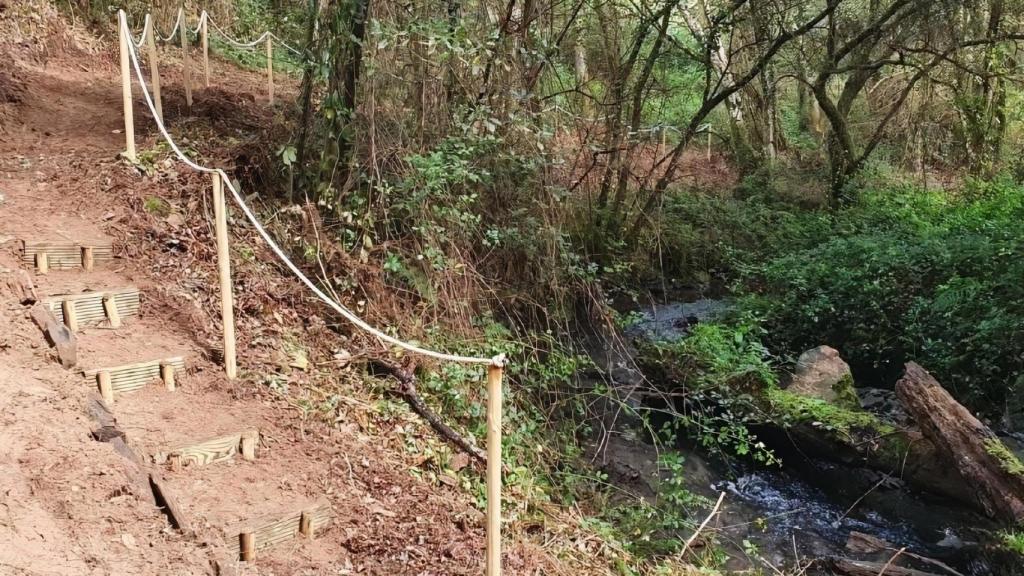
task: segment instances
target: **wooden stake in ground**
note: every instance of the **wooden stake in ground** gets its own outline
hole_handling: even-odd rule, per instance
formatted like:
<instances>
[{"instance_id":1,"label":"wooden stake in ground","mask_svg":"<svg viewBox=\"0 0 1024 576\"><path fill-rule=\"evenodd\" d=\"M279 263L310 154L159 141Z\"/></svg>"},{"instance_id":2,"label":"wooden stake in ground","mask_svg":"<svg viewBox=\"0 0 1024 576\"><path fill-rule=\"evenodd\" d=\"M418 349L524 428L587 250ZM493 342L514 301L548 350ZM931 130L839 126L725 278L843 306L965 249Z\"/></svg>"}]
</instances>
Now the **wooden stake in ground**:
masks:
<instances>
[{"instance_id":1,"label":"wooden stake in ground","mask_svg":"<svg viewBox=\"0 0 1024 576\"><path fill-rule=\"evenodd\" d=\"M204 88L209 88L209 77L208 34L207 13L204 11L201 18L201 41L203 54L204 76Z\"/></svg>"},{"instance_id":2,"label":"wooden stake in ground","mask_svg":"<svg viewBox=\"0 0 1024 576\"><path fill-rule=\"evenodd\" d=\"M487 467L486 478L487 502L486 506L487 516L487 551L486 576L501 576L501 539L502 437L502 395L503 359L497 360L488 368L487 443Z\"/></svg>"},{"instance_id":3,"label":"wooden stake in ground","mask_svg":"<svg viewBox=\"0 0 1024 576\"><path fill-rule=\"evenodd\" d=\"M120 48L120 63L122 84L123 106L126 146L125 156L130 162L135 162L137 157L136 153L132 101L129 45L130 41L126 16L124 10L119 10L118 21Z\"/></svg>"},{"instance_id":4,"label":"wooden stake in ground","mask_svg":"<svg viewBox=\"0 0 1024 576\"><path fill-rule=\"evenodd\" d=\"M188 50L188 40L187 23L184 14L184 8L179 8L179 20L180 28L179 30L182 53L183 69L183 74L185 89L187 107L191 109L193 101L192 94L191 81L190 60Z\"/></svg>"},{"instance_id":5,"label":"wooden stake in ground","mask_svg":"<svg viewBox=\"0 0 1024 576\"><path fill-rule=\"evenodd\" d=\"M225 370L229 379L234 379L237 373L233 305L227 226L226 216L227 210L223 187L223 182L220 173L213 173L213 189L219 274L221 294Z\"/></svg>"},{"instance_id":6,"label":"wooden stake in ground","mask_svg":"<svg viewBox=\"0 0 1024 576\"><path fill-rule=\"evenodd\" d=\"M272 40L268 34L266 41L267 70L268 78L269 100L270 105L274 105L274 91L273 68L272 54L273 50L272 45Z\"/></svg>"},{"instance_id":7,"label":"wooden stake in ground","mask_svg":"<svg viewBox=\"0 0 1024 576\"><path fill-rule=\"evenodd\" d=\"M161 91L161 86L158 59L155 37L156 34L154 21L151 15L150 20L150 33L146 40L148 57L151 73L151 85L154 103L159 120L163 123L163 117Z\"/></svg>"}]
</instances>

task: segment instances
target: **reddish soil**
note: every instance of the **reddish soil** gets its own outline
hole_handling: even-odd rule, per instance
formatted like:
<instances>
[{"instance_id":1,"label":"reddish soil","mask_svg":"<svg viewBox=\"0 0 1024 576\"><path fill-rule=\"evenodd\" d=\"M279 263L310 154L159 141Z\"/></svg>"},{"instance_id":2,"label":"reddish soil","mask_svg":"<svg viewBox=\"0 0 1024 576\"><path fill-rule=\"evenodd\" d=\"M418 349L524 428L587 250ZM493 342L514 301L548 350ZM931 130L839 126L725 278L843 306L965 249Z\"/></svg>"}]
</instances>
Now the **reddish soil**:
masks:
<instances>
[{"instance_id":1,"label":"reddish soil","mask_svg":"<svg viewBox=\"0 0 1024 576\"><path fill-rule=\"evenodd\" d=\"M308 416L324 387L339 380L360 381L360 374L333 368L330 351L354 345L318 323L299 284L251 256L266 254L237 229L234 234L241 379L229 383L218 364L220 337L216 275L205 190L208 179L157 155L160 173L147 177L117 159L123 143L119 79L108 53L72 59L50 52L44 67L34 59L20 59L15 72L0 78L8 97L0 117L0 416L0 504L0 574L210 574L234 535L227 528L234 522L300 506L303 499L328 498L334 521L312 541L294 540L262 553L255 565L235 566L245 574L480 574L483 570L483 520L465 492L412 476L410 455L402 451L404 433L422 433L422 424L381 424L364 399L342 396L329 421ZM189 365L172 393L156 382L139 392L118 398L110 407L130 445L143 455L163 446L211 438L230 430L259 427L262 439L255 462L235 460L175 471L158 468L192 522L195 534L177 532L132 479L133 467L107 443L93 440L87 406L97 393L80 369L147 360L185 352ZM137 285L142 292L142 312L119 328L92 327L78 334L79 369L61 370L40 332L6 286L20 268L33 274L40 296ZM228 128L223 119L235 103L245 110L231 137L268 123L273 113L265 108L263 77L215 60L216 89L196 89L196 106L190 115L182 109L176 63L165 53L166 116L174 129L212 132ZM63 271L40 275L20 261L17 239L85 239L113 237L115 260L91 272ZM505 553L508 573L558 573L558 565L537 546L516 541ZM286 337L300 339L312 363L308 370L289 368ZM154 150L156 136L146 114L137 113L139 151ZM142 208L154 197L163 199L168 209L156 215ZM294 93L294 82L283 81L278 93L283 100ZM266 382L283 382L292 392L277 395Z\"/></svg>"}]
</instances>

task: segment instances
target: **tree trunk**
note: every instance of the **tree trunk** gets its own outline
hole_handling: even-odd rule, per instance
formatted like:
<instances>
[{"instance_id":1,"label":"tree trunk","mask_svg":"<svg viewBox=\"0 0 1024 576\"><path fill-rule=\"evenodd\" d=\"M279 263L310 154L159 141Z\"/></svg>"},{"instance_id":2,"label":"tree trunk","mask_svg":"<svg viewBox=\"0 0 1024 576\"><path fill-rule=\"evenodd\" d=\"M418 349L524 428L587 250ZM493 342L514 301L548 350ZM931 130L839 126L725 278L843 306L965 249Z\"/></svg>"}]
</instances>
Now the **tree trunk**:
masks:
<instances>
[{"instance_id":1,"label":"tree trunk","mask_svg":"<svg viewBox=\"0 0 1024 576\"><path fill-rule=\"evenodd\" d=\"M906 364L904 376L896 385L897 396L908 412L915 418L925 435L948 459L968 483L974 487L976 503L988 516L1012 523L1024 522L1024 467L1001 442L992 431L955 400L928 372L914 362Z\"/></svg>"}]
</instances>

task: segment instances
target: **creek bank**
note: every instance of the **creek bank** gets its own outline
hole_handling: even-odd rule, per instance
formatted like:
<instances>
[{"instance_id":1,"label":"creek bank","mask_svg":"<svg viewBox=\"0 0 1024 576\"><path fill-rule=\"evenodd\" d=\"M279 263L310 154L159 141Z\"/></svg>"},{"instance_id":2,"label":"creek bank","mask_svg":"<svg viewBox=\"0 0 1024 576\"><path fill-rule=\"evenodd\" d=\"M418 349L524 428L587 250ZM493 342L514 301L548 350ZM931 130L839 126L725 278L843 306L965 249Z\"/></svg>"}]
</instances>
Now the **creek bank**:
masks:
<instances>
[{"instance_id":1,"label":"creek bank","mask_svg":"<svg viewBox=\"0 0 1024 576\"><path fill-rule=\"evenodd\" d=\"M753 567L796 565L802 559L838 558L861 562L885 562L892 552L859 553L844 548L851 533L865 533L908 548L913 554L939 559L971 576L1017 574L1017 561L1005 559L1000 551L980 542L991 542L999 526L957 503L974 503L972 489L920 431L915 428L890 389L843 389L853 381L838 370L828 372L837 380L826 387L837 396L843 395L844 406L775 386L761 391L775 419L753 426L753 432L781 455L785 468L764 468L748 463L724 462L701 451L690 438L680 438L678 448L685 457L686 488L713 501L724 490L729 497L712 526L730 557L726 569L737 570ZM630 425L621 419L594 451L612 481L629 486L636 494L655 499L664 475L657 467L657 451L640 433L625 431ZM624 333L628 336L617 357L618 365L635 367L633 343L641 345L652 340L679 341L703 322L713 321L729 310L726 302L705 300L654 307ZM664 397L630 369L627 398L641 409ZM831 574L827 562L808 573ZM752 543L758 551L753 557L744 542ZM662 378L664 374L646 372L647 377ZM667 383L655 381L654 388Z\"/></svg>"}]
</instances>

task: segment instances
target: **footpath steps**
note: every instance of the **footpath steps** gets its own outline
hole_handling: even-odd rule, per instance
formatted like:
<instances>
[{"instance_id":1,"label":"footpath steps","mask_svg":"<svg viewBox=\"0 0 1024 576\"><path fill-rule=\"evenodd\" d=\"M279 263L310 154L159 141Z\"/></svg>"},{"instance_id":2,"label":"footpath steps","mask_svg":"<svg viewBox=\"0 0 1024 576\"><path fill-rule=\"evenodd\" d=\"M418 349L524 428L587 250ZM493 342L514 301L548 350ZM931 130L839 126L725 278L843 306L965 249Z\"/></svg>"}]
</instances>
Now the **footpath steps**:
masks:
<instances>
[{"instance_id":1,"label":"footpath steps","mask_svg":"<svg viewBox=\"0 0 1024 576\"><path fill-rule=\"evenodd\" d=\"M303 452L301 443L264 435L274 424L253 419L261 411L225 392L224 376L208 364L187 335L173 333L170 327L146 315L145 292L113 270L113 247L109 241L93 240L83 242L22 239L20 262L32 275L40 297L38 303L74 333L81 384L99 392L105 415L103 441L112 442L117 451L146 471L155 499L175 525L208 546L220 567L253 561L290 541L298 546L330 528L333 516L330 502L325 497L324 479L331 476L330 466Z\"/></svg>"}]
</instances>

